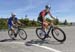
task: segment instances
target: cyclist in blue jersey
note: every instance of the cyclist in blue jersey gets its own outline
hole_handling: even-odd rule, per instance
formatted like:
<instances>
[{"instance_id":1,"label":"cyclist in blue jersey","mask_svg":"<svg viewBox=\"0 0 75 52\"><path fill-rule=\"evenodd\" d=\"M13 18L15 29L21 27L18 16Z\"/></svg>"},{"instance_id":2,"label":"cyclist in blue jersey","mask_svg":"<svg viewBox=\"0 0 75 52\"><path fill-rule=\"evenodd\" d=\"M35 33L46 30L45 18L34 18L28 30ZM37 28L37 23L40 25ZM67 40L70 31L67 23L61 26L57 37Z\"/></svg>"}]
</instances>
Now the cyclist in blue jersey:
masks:
<instances>
[{"instance_id":1,"label":"cyclist in blue jersey","mask_svg":"<svg viewBox=\"0 0 75 52\"><path fill-rule=\"evenodd\" d=\"M22 24L17 18L15 13L11 13L11 16L8 20L8 29L11 29L15 36L16 37L18 35L15 34L14 27L18 25L19 23L21 25Z\"/></svg>"}]
</instances>

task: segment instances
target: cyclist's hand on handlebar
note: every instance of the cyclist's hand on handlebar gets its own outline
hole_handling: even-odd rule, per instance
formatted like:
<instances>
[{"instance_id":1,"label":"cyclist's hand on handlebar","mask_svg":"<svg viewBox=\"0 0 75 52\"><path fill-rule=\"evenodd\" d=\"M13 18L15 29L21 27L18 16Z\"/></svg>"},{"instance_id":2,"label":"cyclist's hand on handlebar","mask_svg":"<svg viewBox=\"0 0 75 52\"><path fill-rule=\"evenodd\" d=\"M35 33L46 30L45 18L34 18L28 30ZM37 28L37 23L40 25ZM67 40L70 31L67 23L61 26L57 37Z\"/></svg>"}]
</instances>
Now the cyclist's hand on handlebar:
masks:
<instances>
[{"instance_id":1,"label":"cyclist's hand on handlebar","mask_svg":"<svg viewBox=\"0 0 75 52\"><path fill-rule=\"evenodd\" d=\"M53 17L52 16L53 20L57 20L55 19L57 18Z\"/></svg>"}]
</instances>

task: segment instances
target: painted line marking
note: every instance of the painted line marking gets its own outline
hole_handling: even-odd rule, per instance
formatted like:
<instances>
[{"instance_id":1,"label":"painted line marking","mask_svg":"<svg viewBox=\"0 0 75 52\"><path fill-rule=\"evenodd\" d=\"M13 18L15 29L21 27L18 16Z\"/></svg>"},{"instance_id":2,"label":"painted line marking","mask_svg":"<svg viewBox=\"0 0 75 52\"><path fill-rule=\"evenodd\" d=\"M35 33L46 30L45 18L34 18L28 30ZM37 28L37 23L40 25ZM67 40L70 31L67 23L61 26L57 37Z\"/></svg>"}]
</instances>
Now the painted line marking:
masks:
<instances>
[{"instance_id":1,"label":"painted line marking","mask_svg":"<svg viewBox=\"0 0 75 52\"><path fill-rule=\"evenodd\" d=\"M62 52L60 51L55 49L45 46L41 46L37 44L33 44L31 45L36 46L42 48L55 52Z\"/></svg>"},{"instance_id":2,"label":"painted line marking","mask_svg":"<svg viewBox=\"0 0 75 52\"><path fill-rule=\"evenodd\" d=\"M36 44L32 44L30 45L34 46L46 49L50 51L57 52L63 52L58 50L45 46L43 46ZM9 43L14 44L26 44L23 42L0 42L0 43L4 44L3 43L11 44Z\"/></svg>"}]
</instances>

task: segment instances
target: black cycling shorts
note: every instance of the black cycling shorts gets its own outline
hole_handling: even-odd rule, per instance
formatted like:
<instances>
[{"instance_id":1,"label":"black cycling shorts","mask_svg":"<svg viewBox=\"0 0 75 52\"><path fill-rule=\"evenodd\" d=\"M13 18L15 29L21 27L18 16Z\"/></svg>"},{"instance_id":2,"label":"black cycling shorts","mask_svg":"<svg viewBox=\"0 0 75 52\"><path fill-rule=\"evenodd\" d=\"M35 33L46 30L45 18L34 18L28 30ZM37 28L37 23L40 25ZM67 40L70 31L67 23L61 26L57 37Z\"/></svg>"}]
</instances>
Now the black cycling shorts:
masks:
<instances>
[{"instance_id":1,"label":"black cycling shorts","mask_svg":"<svg viewBox=\"0 0 75 52\"><path fill-rule=\"evenodd\" d=\"M43 22L43 18L44 17L40 16L38 17L38 21Z\"/></svg>"}]
</instances>

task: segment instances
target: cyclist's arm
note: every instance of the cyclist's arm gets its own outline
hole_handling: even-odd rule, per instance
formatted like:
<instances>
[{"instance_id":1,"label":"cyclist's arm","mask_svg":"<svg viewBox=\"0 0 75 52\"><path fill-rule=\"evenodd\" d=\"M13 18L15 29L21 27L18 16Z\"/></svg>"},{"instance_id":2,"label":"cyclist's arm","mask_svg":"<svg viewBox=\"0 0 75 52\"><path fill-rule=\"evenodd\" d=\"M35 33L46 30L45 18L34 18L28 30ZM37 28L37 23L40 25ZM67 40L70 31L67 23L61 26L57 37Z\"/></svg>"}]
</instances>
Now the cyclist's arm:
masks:
<instances>
[{"instance_id":1,"label":"cyclist's arm","mask_svg":"<svg viewBox=\"0 0 75 52\"><path fill-rule=\"evenodd\" d=\"M18 20L17 19L17 23L21 25L22 23Z\"/></svg>"},{"instance_id":2,"label":"cyclist's arm","mask_svg":"<svg viewBox=\"0 0 75 52\"><path fill-rule=\"evenodd\" d=\"M56 20L55 19L49 11L49 15L52 19Z\"/></svg>"},{"instance_id":3,"label":"cyclist's arm","mask_svg":"<svg viewBox=\"0 0 75 52\"><path fill-rule=\"evenodd\" d=\"M14 22L12 20L12 25L15 26Z\"/></svg>"},{"instance_id":4,"label":"cyclist's arm","mask_svg":"<svg viewBox=\"0 0 75 52\"><path fill-rule=\"evenodd\" d=\"M23 24L17 19L19 18L16 18L17 24L19 25Z\"/></svg>"}]
</instances>

